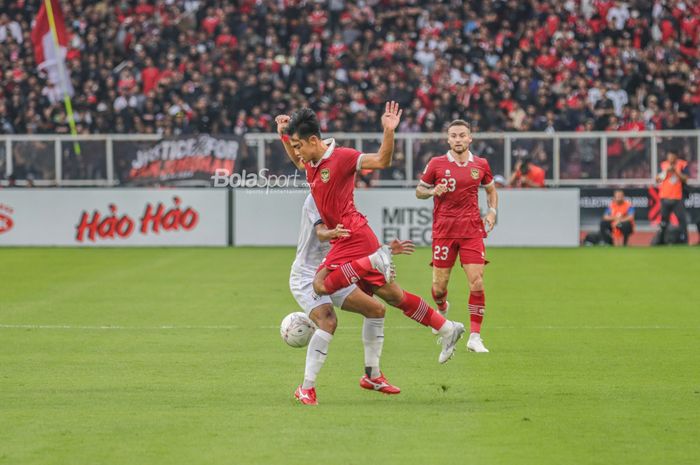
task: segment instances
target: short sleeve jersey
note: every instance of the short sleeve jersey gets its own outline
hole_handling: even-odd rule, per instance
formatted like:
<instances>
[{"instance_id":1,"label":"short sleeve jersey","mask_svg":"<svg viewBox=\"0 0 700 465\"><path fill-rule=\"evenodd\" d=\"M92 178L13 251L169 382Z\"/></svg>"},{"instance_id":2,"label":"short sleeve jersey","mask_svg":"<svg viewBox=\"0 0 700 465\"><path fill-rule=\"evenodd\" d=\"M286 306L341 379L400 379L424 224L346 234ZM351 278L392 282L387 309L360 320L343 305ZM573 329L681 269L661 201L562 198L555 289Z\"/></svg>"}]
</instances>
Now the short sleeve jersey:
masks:
<instances>
[{"instance_id":1,"label":"short sleeve jersey","mask_svg":"<svg viewBox=\"0 0 700 465\"><path fill-rule=\"evenodd\" d=\"M440 183L447 187L447 192L438 197L434 196L433 223L433 238L467 238L486 237L485 231L478 204L478 192L480 186L486 186L493 183L493 176L489 165L486 159L476 156L470 152L466 163L458 163L449 151L446 155L432 158L426 167L420 181L421 185L428 187L432 187Z\"/></svg>"},{"instance_id":2,"label":"short sleeve jersey","mask_svg":"<svg viewBox=\"0 0 700 465\"><path fill-rule=\"evenodd\" d=\"M355 175L360 166L362 153L352 148L338 147L333 139L323 141L328 145L328 149L318 163L308 162L305 165L307 180L310 186L312 195L324 224L330 229L335 228L337 224L341 224L352 232L367 224L366 218L356 208L354 202L354 193Z\"/></svg>"}]
</instances>

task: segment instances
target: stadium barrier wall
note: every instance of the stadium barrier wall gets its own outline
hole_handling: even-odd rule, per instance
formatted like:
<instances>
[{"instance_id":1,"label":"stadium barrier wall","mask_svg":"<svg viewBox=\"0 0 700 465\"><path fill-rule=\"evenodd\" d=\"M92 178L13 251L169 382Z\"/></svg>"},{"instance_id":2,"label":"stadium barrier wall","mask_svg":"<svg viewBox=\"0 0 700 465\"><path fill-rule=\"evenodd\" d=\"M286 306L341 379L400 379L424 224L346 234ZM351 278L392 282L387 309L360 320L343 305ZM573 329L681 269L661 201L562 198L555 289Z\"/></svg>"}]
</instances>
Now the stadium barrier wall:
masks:
<instances>
[{"instance_id":1,"label":"stadium barrier wall","mask_svg":"<svg viewBox=\"0 0 700 465\"><path fill-rule=\"evenodd\" d=\"M212 246L225 246L228 242L228 192L223 189L111 189L107 188L83 189L62 189L3 189L0 193L0 246Z\"/></svg>"},{"instance_id":2,"label":"stadium barrier wall","mask_svg":"<svg viewBox=\"0 0 700 465\"><path fill-rule=\"evenodd\" d=\"M579 245L579 189L519 190L499 190L499 213L498 224L487 240L487 246L524 246L575 247ZM233 226L233 243L238 246L249 246L296 245L303 203L308 191L300 190L268 191L236 188L233 192L232 212ZM430 245L433 201L416 199L413 189L356 190L355 199L358 209L366 215L370 224L381 241L386 242L394 238L411 239L419 245ZM482 215L487 211L485 197L482 193L480 197Z\"/></svg>"},{"instance_id":3,"label":"stadium barrier wall","mask_svg":"<svg viewBox=\"0 0 700 465\"><path fill-rule=\"evenodd\" d=\"M156 134L99 134L74 136L64 135L0 135L0 186L10 185L9 176L13 175L20 186L31 184L42 187L128 186L145 187L164 185L183 187L211 187L208 177L217 169L233 169L237 173L268 173L274 175L289 174L294 171L276 134L250 133L241 138L228 135L183 135L164 138ZM674 130L670 131L560 132L475 132L471 150L489 161L493 173L509 177L517 160L528 154L546 172L546 185L553 187L612 186L621 187L635 187L655 184L654 178L668 148L674 147L690 165L689 185L700 185L700 130ZM394 161L391 167L368 175L366 181L372 187L415 187L418 176L430 157L443 154L448 149L445 133L404 133L400 132L396 134ZM383 133L334 133L327 136L335 137L338 143L365 152L375 152L380 145ZM75 154L76 145L81 147L81 155Z\"/></svg>"}]
</instances>

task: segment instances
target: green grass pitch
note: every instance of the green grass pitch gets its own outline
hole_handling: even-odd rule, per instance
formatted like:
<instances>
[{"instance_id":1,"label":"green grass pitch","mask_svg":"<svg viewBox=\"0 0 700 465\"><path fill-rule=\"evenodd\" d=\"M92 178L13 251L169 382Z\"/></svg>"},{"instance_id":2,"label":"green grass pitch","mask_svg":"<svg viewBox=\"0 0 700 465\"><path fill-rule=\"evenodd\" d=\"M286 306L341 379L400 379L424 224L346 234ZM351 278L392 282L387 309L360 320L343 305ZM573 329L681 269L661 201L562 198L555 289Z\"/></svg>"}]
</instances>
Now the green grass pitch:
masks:
<instances>
[{"instance_id":1,"label":"green grass pitch","mask_svg":"<svg viewBox=\"0 0 700 465\"><path fill-rule=\"evenodd\" d=\"M290 248L252 249L0 249L0 464L80 465L139 464L402 464L700 464L700 247L645 249L492 249L486 275L487 307L483 336L491 354L469 354L462 339L455 358L445 365L437 364L439 349L432 333L389 308L382 370L403 392L393 398L358 388L363 360L359 316L339 311L339 328L318 381L319 407L311 408L294 404L291 393L302 378L305 350L289 348L280 340L277 326L285 314L298 310L287 288L288 271L295 252ZM406 289L430 297L429 249L421 249L412 257L397 257L398 280ZM450 286L451 316L467 321L467 296L464 274L456 268Z\"/></svg>"}]
</instances>

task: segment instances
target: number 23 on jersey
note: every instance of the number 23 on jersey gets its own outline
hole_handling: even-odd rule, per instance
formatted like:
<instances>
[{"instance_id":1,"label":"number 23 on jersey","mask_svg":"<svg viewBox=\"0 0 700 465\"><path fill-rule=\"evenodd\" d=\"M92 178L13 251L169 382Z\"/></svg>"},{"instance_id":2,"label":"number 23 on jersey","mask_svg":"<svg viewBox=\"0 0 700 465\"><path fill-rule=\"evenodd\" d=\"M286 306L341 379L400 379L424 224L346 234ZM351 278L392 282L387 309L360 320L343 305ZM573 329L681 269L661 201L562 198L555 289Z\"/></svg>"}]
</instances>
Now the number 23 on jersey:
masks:
<instances>
[{"instance_id":1,"label":"number 23 on jersey","mask_svg":"<svg viewBox=\"0 0 700 465\"><path fill-rule=\"evenodd\" d=\"M456 188L456 179L454 178L442 178L439 183L447 187L447 191L450 192L454 192Z\"/></svg>"}]
</instances>

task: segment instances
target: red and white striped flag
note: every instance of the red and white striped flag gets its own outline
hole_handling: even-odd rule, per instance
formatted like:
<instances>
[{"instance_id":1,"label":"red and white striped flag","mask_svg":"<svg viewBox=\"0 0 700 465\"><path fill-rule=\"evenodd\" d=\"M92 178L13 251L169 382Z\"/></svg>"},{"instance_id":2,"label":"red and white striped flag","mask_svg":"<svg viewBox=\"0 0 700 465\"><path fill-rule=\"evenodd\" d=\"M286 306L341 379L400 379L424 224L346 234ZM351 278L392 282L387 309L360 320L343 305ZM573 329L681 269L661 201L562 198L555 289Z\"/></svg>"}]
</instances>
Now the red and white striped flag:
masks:
<instances>
[{"instance_id":1,"label":"red and white striped flag","mask_svg":"<svg viewBox=\"0 0 700 465\"><path fill-rule=\"evenodd\" d=\"M71 96L74 92L67 70L65 60L67 49L68 37L63 14L58 0L50 0L58 41L58 51L53 38L49 20L49 13L46 8L46 4L43 0L35 22L31 36L34 48L35 57L39 70L45 70L49 79L56 87L56 95L52 95L52 100L61 100L66 92Z\"/></svg>"}]
</instances>

